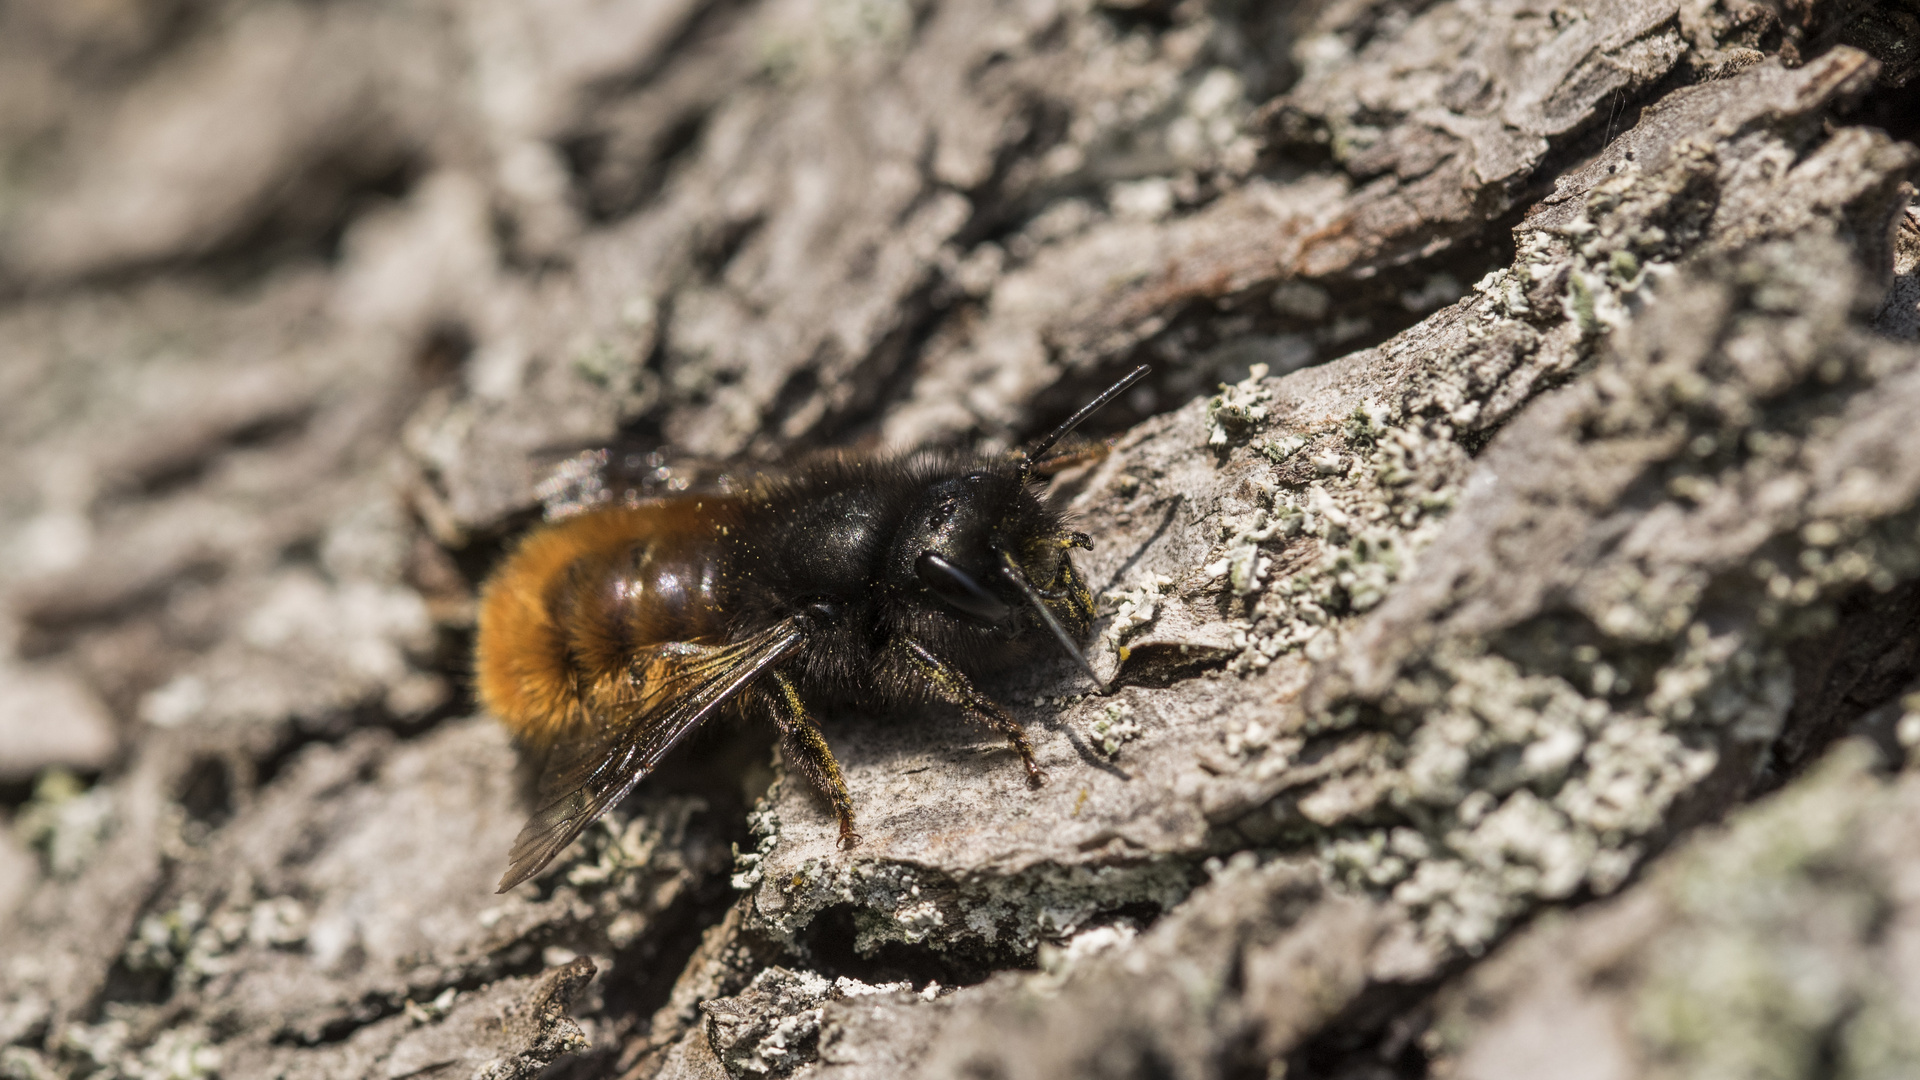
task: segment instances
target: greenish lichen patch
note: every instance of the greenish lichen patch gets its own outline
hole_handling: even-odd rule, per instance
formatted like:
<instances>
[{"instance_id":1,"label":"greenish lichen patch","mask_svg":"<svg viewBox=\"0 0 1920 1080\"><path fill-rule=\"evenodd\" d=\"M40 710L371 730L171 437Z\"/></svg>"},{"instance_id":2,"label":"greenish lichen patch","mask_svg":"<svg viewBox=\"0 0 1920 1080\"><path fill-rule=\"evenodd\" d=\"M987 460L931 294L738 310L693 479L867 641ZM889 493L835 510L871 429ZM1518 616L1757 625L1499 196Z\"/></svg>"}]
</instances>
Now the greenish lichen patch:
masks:
<instances>
[{"instance_id":1,"label":"greenish lichen patch","mask_svg":"<svg viewBox=\"0 0 1920 1080\"><path fill-rule=\"evenodd\" d=\"M98 1023L70 1025L59 1048L65 1058L77 1064L83 1074L108 1080L198 1080L219 1076L223 1058L213 1035L203 1027L187 1026L164 1029L148 1042L136 1037L132 1023L123 1018L108 1018Z\"/></svg>"},{"instance_id":2,"label":"greenish lichen patch","mask_svg":"<svg viewBox=\"0 0 1920 1080\"><path fill-rule=\"evenodd\" d=\"M1209 447L1223 448L1234 442L1243 440L1267 419L1274 397L1272 387L1266 382L1270 366L1264 364L1253 364L1248 377L1237 384L1221 386L1220 392L1207 403L1207 443Z\"/></svg>"},{"instance_id":3,"label":"greenish lichen patch","mask_svg":"<svg viewBox=\"0 0 1920 1080\"><path fill-rule=\"evenodd\" d=\"M1559 601L1505 626L1442 636L1379 690L1324 702L1304 719L1307 734L1336 739L1353 727L1397 732L1387 752L1291 798L1296 812L1330 831L1319 858L1340 881L1389 896L1415 914L1423 941L1438 954L1480 951L1524 910L1580 892L1607 893L1625 878L1676 805L1716 771L1752 769L1778 735L1794 698L1793 643L1831 628L1837 602L1857 589L1885 591L1920 574L1920 518L1899 452L1867 435L1881 426L1861 392L1914 368L1915 355L1879 346L1847 327L1853 272L1844 253L1812 239L1754 250L1704 272L1712 287L1682 275L1587 386L1532 454L1550 460L1557 437L1621 447L1617 491L1648 490L1653 502L1595 527L1623 537L1597 558L1577 544L1565 547L1567 562L1517 571L1552 576ZM1544 471L1521 483L1506 519L1478 508L1493 527L1484 544L1550 557L1565 540L1535 540L1555 514L1557 478ZM1824 468L1848 473L1860 490L1848 514L1822 505L1844 501L1815 475ZM1630 537L1643 521L1659 521L1672 548L1638 548ZM1456 589L1475 588L1474 572L1456 580ZM1718 312L1718 323L1701 323L1700 310Z\"/></svg>"},{"instance_id":4,"label":"greenish lichen patch","mask_svg":"<svg viewBox=\"0 0 1920 1080\"><path fill-rule=\"evenodd\" d=\"M1224 514L1215 526L1219 538L1195 576L1235 601L1228 622L1234 654L1227 669L1242 673L1262 670L1283 654L1304 651L1311 660L1329 656L1346 621L1376 606L1444 519L1469 459L1441 425L1396 419L1395 411L1378 403L1364 403L1338 425L1266 441L1260 449L1273 467L1251 471L1244 482L1254 501L1246 512ZM1308 468L1280 467L1290 459L1304 462Z\"/></svg>"},{"instance_id":5,"label":"greenish lichen patch","mask_svg":"<svg viewBox=\"0 0 1920 1080\"><path fill-rule=\"evenodd\" d=\"M1123 700L1104 705L1099 716L1089 727L1089 732L1098 748L1110 758L1117 757L1123 744L1140 737L1141 727L1131 705Z\"/></svg>"},{"instance_id":6,"label":"greenish lichen patch","mask_svg":"<svg viewBox=\"0 0 1920 1080\"><path fill-rule=\"evenodd\" d=\"M1897 820L1900 812L1864 767L1870 754L1856 745L1823 766L1821 774L1785 793L1726 834L1689 852L1658 890L1685 931L1668 934L1659 950L1650 950L1629 1014L1635 1031L1661 1076L1800 1076L1813 1074L1823 1059L1835 1063L1830 1076L1855 1077L1907 1075L1920 1061L1920 1038L1902 1001L1897 975L1871 958L1885 955L1884 926L1900 905L1899 890L1856 844L1873 819Z\"/></svg>"},{"instance_id":7,"label":"greenish lichen patch","mask_svg":"<svg viewBox=\"0 0 1920 1080\"><path fill-rule=\"evenodd\" d=\"M115 822L112 789L102 786L90 788L64 769L48 769L37 778L31 800L20 809L12 827L26 846L37 851L47 872L63 879L80 873L112 833Z\"/></svg>"},{"instance_id":8,"label":"greenish lichen patch","mask_svg":"<svg viewBox=\"0 0 1920 1080\"><path fill-rule=\"evenodd\" d=\"M1671 804L1711 772L1719 757L1708 734L1610 706L1555 676L1530 675L1506 657L1483 655L1436 657L1428 671L1398 687L1390 713L1420 703L1422 719L1400 747L1300 799L1298 812L1334 831L1319 856L1336 878L1354 887L1386 892L1416 915L1431 945L1476 952L1490 943L1512 918L1540 901L1562 900L1582 889L1607 894L1622 882L1639 858L1643 838L1660 827ZM1777 692L1787 668L1779 662L1767 668L1769 691L1727 719L1776 729L1791 699ZM1354 829L1350 823L1382 818L1410 823Z\"/></svg>"},{"instance_id":9,"label":"greenish lichen patch","mask_svg":"<svg viewBox=\"0 0 1920 1080\"><path fill-rule=\"evenodd\" d=\"M1702 200L1719 164L1703 150L1693 150L1651 176L1632 167L1596 186L1570 220L1518 230L1516 263L1487 275L1439 334L1422 336L1447 348L1490 353L1504 364L1447 364L1435 353L1400 397L1363 400L1337 420L1297 428L1272 424L1277 391L1257 373L1207 402L1207 444L1218 449L1249 441L1273 470L1248 477L1255 505L1219 518L1219 540L1195 574L1238 603L1229 611L1233 672L1253 673L1294 652L1316 661L1332 657L1351 621L1376 607L1442 527L1471 465L1470 449L1487 427L1589 360L1601 341L1647 303L1653 284L1671 272L1674 259L1698 243L1703 226ZM1129 592L1112 601L1131 617L1147 607ZM1397 341L1382 348L1394 359L1411 344Z\"/></svg>"},{"instance_id":10,"label":"greenish lichen patch","mask_svg":"<svg viewBox=\"0 0 1920 1080\"><path fill-rule=\"evenodd\" d=\"M1637 885L1635 899L1594 906L1523 932L1502 955L1443 994L1426 1046L1447 1071L1479 1076L1511 1051L1516 1033L1580 1029L1571 1036L1592 1056L1616 1061L1618 1074L1666 1080L1684 1077L1833 1077L1853 1080L1914 1075L1920 1060L1901 945L1920 914L1901 878L1916 853L1911 823L1920 789L1912 773L1888 780L1875 748L1850 740L1789 787L1690 840Z\"/></svg>"}]
</instances>

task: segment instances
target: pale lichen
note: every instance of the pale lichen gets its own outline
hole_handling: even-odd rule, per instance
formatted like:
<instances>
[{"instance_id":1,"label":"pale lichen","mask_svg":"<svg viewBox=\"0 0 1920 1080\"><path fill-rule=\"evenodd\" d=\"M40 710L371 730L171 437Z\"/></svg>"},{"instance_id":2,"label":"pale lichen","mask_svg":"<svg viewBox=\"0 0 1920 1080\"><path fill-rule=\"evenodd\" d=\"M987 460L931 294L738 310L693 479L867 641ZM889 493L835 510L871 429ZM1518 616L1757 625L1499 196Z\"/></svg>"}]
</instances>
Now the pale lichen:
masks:
<instances>
[{"instance_id":1,"label":"pale lichen","mask_svg":"<svg viewBox=\"0 0 1920 1080\"><path fill-rule=\"evenodd\" d=\"M1829 339L1816 347L1776 328L1784 318L1817 319L1850 296L1844 263L1823 283L1818 246L1811 253L1772 247L1745 254L1727 276L1753 297L1750 310L1722 302L1724 323L1693 349L1630 343L1595 375L1594 392L1566 423L1586 441L1614 437L1651 455L1664 524L1677 535L1729 533L1714 515L1720 506L1743 505L1741 538L1719 555L1702 540L1692 564L1626 549L1568 572L1560 607L1486 634L1443 637L1377 696L1334 704L1304 718L1306 732L1330 738L1354 728L1396 733L1356 766L1290 799L1297 813L1327 831L1318 856L1338 880L1387 895L1415 915L1420 936L1438 955L1479 952L1522 912L1583 890L1604 895L1624 881L1678 804L1719 769L1764 760L1794 702L1793 642L1831 629L1840 599L1863 590L1883 592L1920 574L1920 514L1869 492L1890 481L1851 471L1859 495L1828 489L1821 502L1862 507L1854 514L1817 509L1805 470L1848 443L1837 413L1850 399L1821 392L1845 379L1885 378L1891 354L1845 334L1843 319L1822 323ZM1644 261L1611 260L1615 273L1646 273ZM1735 370L1720 357L1738 353Z\"/></svg>"},{"instance_id":2,"label":"pale lichen","mask_svg":"<svg viewBox=\"0 0 1920 1080\"><path fill-rule=\"evenodd\" d=\"M1227 663L1232 672L1258 671L1286 653L1304 650L1311 659L1324 658L1338 641L1341 622L1375 607L1409 566L1412 554L1431 540L1452 504L1468 458L1438 424L1395 421L1386 406L1361 405L1336 429L1320 431L1300 445L1325 447L1312 456L1314 477L1301 481L1255 476L1249 485L1266 504L1222 522L1217 554L1200 569L1202 579L1217 582L1244 605L1231 630L1236 655Z\"/></svg>"},{"instance_id":3,"label":"pale lichen","mask_svg":"<svg viewBox=\"0 0 1920 1080\"><path fill-rule=\"evenodd\" d=\"M27 846L39 852L47 872L57 877L71 877L81 872L111 834L116 822L112 788L103 785L90 788L65 769L53 768L42 773L36 781L31 800L20 809L14 824L15 833Z\"/></svg>"},{"instance_id":4,"label":"pale lichen","mask_svg":"<svg viewBox=\"0 0 1920 1080\"><path fill-rule=\"evenodd\" d=\"M115 1080L201 1080L219 1075L223 1057L212 1035L202 1027L190 1026L164 1029L146 1043L137 1037L133 1025L125 1018L109 1017L97 1023L70 1025L65 1031L59 1048L65 1056L79 1063L86 1075Z\"/></svg>"},{"instance_id":5,"label":"pale lichen","mask_svg":"<svg viewBox=\"0 0 1920 1080\"><path fill-rule=\"evenodd\" d=\"M1141 728L1130 703L1122 701L1105 704L1099 717L1088 727L1097 748L1108 757L1117 757L1123 744L1141 736Z\"/></svg>"},{"instance_id":6,"label":"pale lichen","mask_svg":"<svg viewBox=\"0 0 1920 1080\"><path fill-rule=\"evenodd\" d=\"M1132 632L1152 622L1158 612L1158 606L1174 583L1172 579L1164 575L1156 575L1151 579L1132 589L1103 593L1103 601L1111 607L1112 615L1102 635L1102 644L1112 650L1124 660L1128 656L1123 642Z\"/></svg>"},{"instance_id":7,"label":"pale lichen","mask_svg":"<svg viewBox=\"0 0 1920 1080\"><path fill-rule=\"evenodd\" d=\"M1900 924L1910 900L1862 837L1910 814L1913 800L1887 788L1869 773L1870 751L1857 744L1843 750L1806 781L1742 818L1729 832L1691 850L1655 885L1674 923L1655 947L1643 950L1645 969L1634 983L1627 1013L1632 1032L1656 1064L1649 1076L1806 1075L1833 1061L1832 1075L1859 1077L1912 1075L1920 1049L1884 927Z\"/></svg>"},{"instance_id":8,"label":"pale lichen","mask_svg":"<svg viewBox=\"0 0 1920 1080\"><path fill-rule=\"evenodd\" d=\"M1269 371L1268 364L1253 364L1247 378L1236 384L1221 386L1219 394L1209 400L1207 407L1207 446L1221 448L1247 437L1266 420L1274 397L1272 388L1265 381Z\"/></svg>"},{"instance_id":9,"label":"pale lichen","mask_svg":"<svg viewBox=\"0 0 1920 1080\"><path fill-rule=\"evenodd\" d=\"M761 864L775 849L779 840L779 818L770 805L763 803L748 814L749 833L756 841L753 851L742 851L736 842L732 847L734 867L731 883L733 889L743 892L756 888L765 879Z\"/></svg>"},{"instance_id":10,"label":"pale lichen","mask_svg":"<svg viewBox=\"0 0 1920 1080\"><path fill-rule=\"evenodd\" d=\"M914 993L912 984L904 981L870 984L848 977L831 978L814 971L775 966L761 970L739 995L705 1003L710 1040L730 1075L738 1077L783 1076L818 1058L824 1007L830 1002L882 995Z\"/></svg>"}]
</instances>

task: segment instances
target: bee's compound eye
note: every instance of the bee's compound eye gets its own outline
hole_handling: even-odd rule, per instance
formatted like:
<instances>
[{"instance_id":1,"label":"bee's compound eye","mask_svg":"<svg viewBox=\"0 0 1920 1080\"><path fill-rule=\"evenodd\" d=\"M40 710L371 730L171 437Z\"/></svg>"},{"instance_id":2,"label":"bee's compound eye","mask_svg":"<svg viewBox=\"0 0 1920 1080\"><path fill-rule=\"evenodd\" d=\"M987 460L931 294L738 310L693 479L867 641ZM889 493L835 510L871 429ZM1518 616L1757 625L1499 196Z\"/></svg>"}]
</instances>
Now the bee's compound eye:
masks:
<instances>
[{"instance_id":1,"label":"bee's compound eye","mask_svg":"<svg viewBox=\"0 0 1920 1080\"><path fill-rule=\"evenodd\" d=\"M806 615L813 621L823 625L832 625L840 621L842 610L838 603L830 600L818 599L808 603L804 610Z\"/></svg>"},{"instance_id":2,"label":"bee's compound eye","mask_svg":"<svg viewBox=\"0 0 1920 1080\"><path fill-rule=\"evenodd\" d=\"M915 562L916 575L925 587L950 606L976 620L990 625L999 624L1010 614L1010 608L1006 603L986 590L978 581L939 555L929 551L921 554Z\"/></svg>"}]
</instances>

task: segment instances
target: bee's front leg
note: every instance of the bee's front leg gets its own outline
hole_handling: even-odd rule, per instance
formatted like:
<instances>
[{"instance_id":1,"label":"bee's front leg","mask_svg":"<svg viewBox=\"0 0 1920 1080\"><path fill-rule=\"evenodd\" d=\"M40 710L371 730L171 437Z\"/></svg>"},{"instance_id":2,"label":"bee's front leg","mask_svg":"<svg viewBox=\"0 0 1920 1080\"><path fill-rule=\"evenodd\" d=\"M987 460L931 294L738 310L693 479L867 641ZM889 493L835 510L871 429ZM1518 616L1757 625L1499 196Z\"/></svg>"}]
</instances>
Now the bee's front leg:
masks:
<instances>
[{"instance_id":1,"label":"bee's front leg","mask_svg":"<svg viewBox=\"0 0 1920 1080\"><path fill-rule=\"evenodd\" d=\"M1038 786L1045 782L1045 773L1038 765L1024 727L998 704L975 688L965 674L913 639L896 637L894 647L902 653L909 664L946 700L960 707L980 722L1007 735L1010 744L1019 755L1027 773L1030 786Z\"/></svg>"}]
</instances>

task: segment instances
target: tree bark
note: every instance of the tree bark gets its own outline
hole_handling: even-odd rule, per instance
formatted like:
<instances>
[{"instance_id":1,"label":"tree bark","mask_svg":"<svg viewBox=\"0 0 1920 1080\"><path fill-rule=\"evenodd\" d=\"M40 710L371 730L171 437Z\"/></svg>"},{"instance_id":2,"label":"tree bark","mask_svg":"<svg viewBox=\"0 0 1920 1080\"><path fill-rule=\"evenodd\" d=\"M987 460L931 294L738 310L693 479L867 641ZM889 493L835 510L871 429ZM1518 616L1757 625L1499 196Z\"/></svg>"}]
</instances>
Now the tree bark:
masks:
<instances>
[{"instance_id":1,"label":"tree bark","mask_svg":"<svg viewBox=\"0 0 1920 1080\"><path fill-rule=\"evenodd\" d=\"M100 1077L1379 1077L1900 1076L1920 1070L1912 752L1920 733L1920 148L1920 11L1909 0L1783 5L1675 0L1239 3L790 0L602 4L214 2L81 7L46 0L0 8L0 446L0 913L0 1075ZM756 727L714 725L528 886L492 893L529 799L530 767L470 695L474 591L507 544L541 516L652 490L716 459L776 464L824 447L1016 446L1143 361L1154 373L1086 428L1111 448L1049 483L1095 544L1078 561L1102 602L1090 654L1109 695L1049 650L985 684L1029 729L1050 783L1033 790L999 737L946 712L827 718L864 839L841 851L832 812Z\"/></svg>"}]
</instances>

